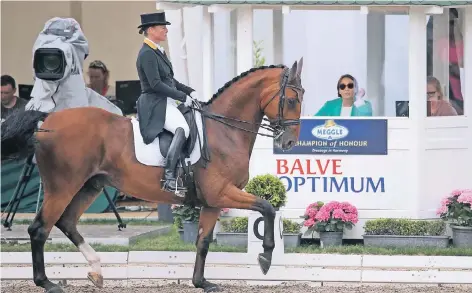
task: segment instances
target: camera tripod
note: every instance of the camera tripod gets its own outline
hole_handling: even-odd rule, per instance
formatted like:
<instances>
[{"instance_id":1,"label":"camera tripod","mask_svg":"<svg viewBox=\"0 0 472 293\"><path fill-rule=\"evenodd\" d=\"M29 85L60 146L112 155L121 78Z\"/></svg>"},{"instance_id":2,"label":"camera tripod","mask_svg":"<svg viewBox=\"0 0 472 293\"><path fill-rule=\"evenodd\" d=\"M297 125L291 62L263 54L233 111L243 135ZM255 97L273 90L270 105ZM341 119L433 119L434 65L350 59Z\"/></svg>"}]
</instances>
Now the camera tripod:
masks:
<instances>
[{"instance_id":1,"label":"camera tripod","mask_svg":"<svg viewBox=\"0 0 472 293\"><path fill-rule=\"evenodd\" d=\"M2 225L8 230L6 231L11 231L11 229L14 217L19 207L21 200L25 198L24 193L27 186L31 178L35 165L33 161L33 154L27 158L13 195L9 203L4 212L9 209L7 216ZM104 187L103 192L107 199L111 208L116 216L118 223L118 230L121 231L121 228L126 228L126 224L122 220L113 202L105 188ZM40 182L38 192L36 208L36 215L39 208L39 202L41 191L41 180ZM114 194L117 195L118 191L117 189Z\"/></svg>"}]
</instances>

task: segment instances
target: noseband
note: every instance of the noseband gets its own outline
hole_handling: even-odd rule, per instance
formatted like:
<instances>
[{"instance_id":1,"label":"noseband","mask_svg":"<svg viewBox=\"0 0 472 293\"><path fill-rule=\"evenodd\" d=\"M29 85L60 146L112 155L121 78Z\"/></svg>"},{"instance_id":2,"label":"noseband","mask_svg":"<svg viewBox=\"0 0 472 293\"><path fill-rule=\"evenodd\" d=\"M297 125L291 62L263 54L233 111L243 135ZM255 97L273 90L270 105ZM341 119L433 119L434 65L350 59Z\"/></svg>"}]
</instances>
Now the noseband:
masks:
<instances>
[{"instance_id":1,"label":"noseband","mask_svg":"<svg viewBox=\"0 0 472 293\"><path fill-rule=\"evenodd\" d=\"M269 122L269 124L264 124L254 123L224 116L219 114L212 113L202 109L198 102L197 107L190 107L200 112L204 116L229 126L235 128L248 132L257 134L262 136L271 137L277 139L286 131L287 127L300 124L300 119L289 119L285 120L283 117L283 113L285 105L286 96L285 95L285 90L287 87L293 89L296 93L296 100L301 103L299 96L304 90L300 87L288 84L289 82L289 68L285 67L283 70L280 80L280 90L261 108L261 112L264 113L264 111L271 102L279 95L278 113L276 119L271 119L263 118L263 121ZM271 131L274 134L268 134L262 133L237 126L224 120L229 120L241 123L243 123L255 126Z\"/></svg>"}]
</instances>

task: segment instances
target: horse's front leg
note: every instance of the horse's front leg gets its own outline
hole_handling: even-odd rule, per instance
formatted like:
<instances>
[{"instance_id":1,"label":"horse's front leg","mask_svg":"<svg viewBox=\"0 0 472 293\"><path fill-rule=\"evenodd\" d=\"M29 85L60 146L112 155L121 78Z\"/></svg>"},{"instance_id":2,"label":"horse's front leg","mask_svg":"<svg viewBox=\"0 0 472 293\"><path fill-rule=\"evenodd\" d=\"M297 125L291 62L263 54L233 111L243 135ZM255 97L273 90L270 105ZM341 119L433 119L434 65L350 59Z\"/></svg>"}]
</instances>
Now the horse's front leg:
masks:
<instances>
[{"instance_id":1,"label":"horse's front leg","mask_svg":"<svg viewBox=\"0 0 472 293\"><path fill-rule=\"evenodd\" d=\"M269 271L271 264L273 251L275 247L274 228L274 224L276 212L273 206L266 200L265 200L243 191L233 185L229 185L222 193L218 203L223 207L228 208L245 209L260 212L264 219L264 228L263 245L264 252L259 254L258 261L263 274L265 275Z\"/></svg>"},{"instance_id":2,"label":"horse's front leg","mask_svg":"<svg viewBox=\"0 0 472 293\"><path fill-rule=\"evenodd\" d=\"M211 233L213 230L217 220L220 214L220 208L203 207L201 211L200 216L198 231L198 235L196 243L197 252L193 275L192 282L195 287L204 289L204 292L217 292L221 291L218 285L209 282L205 280L204 275L205 262L209 248Z\"/></svg>"}]
</instances>

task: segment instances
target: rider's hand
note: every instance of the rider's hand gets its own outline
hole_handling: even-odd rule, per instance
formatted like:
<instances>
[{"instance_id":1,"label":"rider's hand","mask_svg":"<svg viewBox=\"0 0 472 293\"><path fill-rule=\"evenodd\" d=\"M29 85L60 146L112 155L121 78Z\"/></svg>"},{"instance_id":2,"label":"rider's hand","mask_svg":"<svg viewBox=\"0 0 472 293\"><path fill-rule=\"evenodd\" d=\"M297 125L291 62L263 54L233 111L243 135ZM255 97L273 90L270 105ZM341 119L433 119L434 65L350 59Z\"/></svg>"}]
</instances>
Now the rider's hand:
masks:
<instances>
[{"instance_id":1,"label":"rider's hand","mask_svg":"<svg viewBox=\"0 0 472 293\"><path fill-rule=\"evenodd\" d=\"M192 105L194 100L191 96L187 96L186 99L185 103L183 104L187 107L193 106Z\"/></svg>"},{"instance_id":2,"label":"rider's hand","mask_svg":"<svg viewBox=\"0 0 472 293\"><path fill-rule=\"evenodd\" d=\"M191 96L194 100L198 101L200 100L196 91L194 91L190 93L190 98Z\"/></svg>"}]
</instances>

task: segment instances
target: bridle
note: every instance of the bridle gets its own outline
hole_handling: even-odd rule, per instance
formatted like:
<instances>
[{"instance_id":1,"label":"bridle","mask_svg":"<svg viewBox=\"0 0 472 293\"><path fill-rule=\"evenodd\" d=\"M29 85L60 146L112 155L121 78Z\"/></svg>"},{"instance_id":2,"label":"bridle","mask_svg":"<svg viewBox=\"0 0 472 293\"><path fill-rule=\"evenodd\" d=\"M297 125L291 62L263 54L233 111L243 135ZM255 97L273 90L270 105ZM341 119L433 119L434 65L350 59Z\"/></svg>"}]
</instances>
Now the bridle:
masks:
<instances>
[{"instance_id":1,"label":"bridle","mask_svg":"<svg viewBox=\"0 0 472 293\"><path fill-rule=\"evenodd\" d=\"M296 93L296 100L301 104L300 95L304 92L303 88L293 85L288 84L289 80L289 68L285 67L283 70L280 81L280 88L268 102L260 109L263 114L264 110L270 105L277 95L279 95L278 113L276 118L272 120L264 117L263 121L269 122L269 124L255 123L228 117L218 114L212 113L202 109L199 103L197 103L197 107L190 107L200 112L201 112L203 116L212 119L228 126L248 132L257 134L262 136L271 137L275 139L279 138L286 131L287 127L300 124L300 119L284 119L283 114L286 99L285 90L287 87L293 89ZM267 134L240 127L225 121L225 120L229 120L254 126L256 126L270 131L274 134Z\"/></svg>"}]
</instances>

